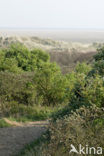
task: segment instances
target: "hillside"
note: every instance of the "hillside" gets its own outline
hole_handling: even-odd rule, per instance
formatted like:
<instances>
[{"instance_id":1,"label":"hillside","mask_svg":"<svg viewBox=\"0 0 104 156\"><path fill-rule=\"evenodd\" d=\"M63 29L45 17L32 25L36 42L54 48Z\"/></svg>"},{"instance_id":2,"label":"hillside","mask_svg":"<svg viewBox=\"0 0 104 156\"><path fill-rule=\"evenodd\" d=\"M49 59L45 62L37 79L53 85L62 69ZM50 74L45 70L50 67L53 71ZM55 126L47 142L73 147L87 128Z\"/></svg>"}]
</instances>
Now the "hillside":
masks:
<instances>
[{"instance_id":1,"label":"hillside","mask_svg":"<svg viewBox=\"0 0 104 156\"><path fill-rule=\"evenodd\" d=\"M92 57L96 52L96 48L100 46L98 43L83 43L75 42L61 41L49 39L44 39L37 37L33 36L24 36L22 37L18 36L14 36L16 37L10 36L12 37L0 37L0 47L3 48L7 47L12 43L16 43L18 42L23 44L30 49L37 48L42 49L46 51L50 54L52 63L53 62L57 62L61 67L63 72L65 73L71 70L79 60L79 62L87 61L91 61Z\"/></svg>"}]
</instances>

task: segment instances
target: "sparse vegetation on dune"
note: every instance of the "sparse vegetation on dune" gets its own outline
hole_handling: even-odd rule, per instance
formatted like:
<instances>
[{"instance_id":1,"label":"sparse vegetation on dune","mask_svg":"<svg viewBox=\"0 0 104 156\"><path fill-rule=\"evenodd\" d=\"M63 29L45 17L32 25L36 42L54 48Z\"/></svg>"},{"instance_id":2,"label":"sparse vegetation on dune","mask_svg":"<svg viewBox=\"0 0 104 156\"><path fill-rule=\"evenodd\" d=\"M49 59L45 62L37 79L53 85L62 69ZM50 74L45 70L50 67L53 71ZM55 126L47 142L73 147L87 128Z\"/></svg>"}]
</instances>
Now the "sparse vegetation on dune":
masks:
<instances>
[{"instance_id":1,"label":"sparse vegetation on dune","mask_svg":"<svg viewBox=\"0 0 104 156\"><path fill-rule=\"evenodd\" d=\"M3 48L7 47L12 43L19 43L23 44L30 49L39 48L43 49L49 53L50 54L50 58L52 62L57 62L61 67L63 73L68 73L66 72L72 71L75 66L78 60L80 62L86 61L90 61L95 53L96 55L96 50L97 48L102 46L103 44L103 43L101 44L96 42L92 43L78 43L76 42L60 41L48 39L43 39L36 37L21 37L17 36L19 37L7 37L5 38L1 37L0 40L0 47Z\"/></svg>"}]
</instances>

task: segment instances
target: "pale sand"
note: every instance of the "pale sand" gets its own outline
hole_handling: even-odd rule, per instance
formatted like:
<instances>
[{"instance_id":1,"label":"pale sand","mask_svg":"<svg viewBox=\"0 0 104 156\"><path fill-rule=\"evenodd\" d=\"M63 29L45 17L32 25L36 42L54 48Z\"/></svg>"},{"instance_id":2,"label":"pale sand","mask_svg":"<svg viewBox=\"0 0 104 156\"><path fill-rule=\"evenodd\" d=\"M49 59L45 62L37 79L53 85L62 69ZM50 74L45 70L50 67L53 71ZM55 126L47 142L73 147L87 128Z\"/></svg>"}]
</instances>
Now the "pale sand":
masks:
<instances>
[{"instance_id":1,"label":"pale sand","mask_svg":"<svg viewBox=\"0 0 104 156\"><path fill-rule=\"evenodd\" d=\"M104 42L104 30L76 30L60 29L0 29L0 36L8 37L13 36L35 36L47 39L48 38L55 40L71 41L78 42Z\"/></svg>"}]
</instances>

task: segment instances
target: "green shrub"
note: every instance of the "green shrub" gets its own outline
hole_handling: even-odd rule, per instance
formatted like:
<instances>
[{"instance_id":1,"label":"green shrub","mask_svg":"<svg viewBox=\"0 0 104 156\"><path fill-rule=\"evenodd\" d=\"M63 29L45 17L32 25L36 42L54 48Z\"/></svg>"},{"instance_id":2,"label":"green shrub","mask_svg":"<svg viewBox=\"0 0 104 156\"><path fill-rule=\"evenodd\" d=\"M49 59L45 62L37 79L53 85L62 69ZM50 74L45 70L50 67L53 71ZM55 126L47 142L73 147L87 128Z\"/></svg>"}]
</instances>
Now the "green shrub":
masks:
<instances>
[{"instance_id":1,"label":"green shrub","mask_svg":"<svg viewBox=\"0 0 104 156\"><path fill-rule=\"evenodd\" d=\"M66 77L62 75L59 67L54 63L44 63L46 64L42 64L41 68L37 69L35 73L34 82L34 83L36 87L37 92L37 96L41 96L43 100L43 105L48 105L48 106L52 105L54 106L60 103L65 102L66 98L67 100L66 93L68 85L68 82Z\"/></svg>"},{"instance_id":2,"label":"green shrub","mask_svg":"<svg viewBox=\"0 0 104 156\"><path fill-rule=\"evenodd\" d=\"M91 70L92 68L90 64L86 64L85 62L81 63L77 63L76 68L75 66L75 71L78 73L83 73L87 75Z\"/></svg>"},{"instance_id":3,"label":"green shrub","mask_svg":"<svg viewBox=\"0 0 104 156\"><path fill-rule=\"evenodd\" d=\"M96 72L97 73L98 73L103 76L104 74L104 47L102 47L97 50L98 52L95 56L94 54L94 58L95 62L94 65L94 69Z\"/></svg>"},{"instance_id":4,"label":"green shrub","mask_svg":"<svg viewBox=\"0 0 104 156\"><path fill-rule=\"evenodd\" d=\"M104 82L103 78L98 75L95 75L95 76L88 79L87 82L87 83L84 90L82 91L83 101L84 102L89 104L90 105L94 103L97 107L104 107Z\"/></svg>"},{"instance_id":5,"label":"green shrub","mask_svg":"<svg viewBox=\"0 0 104 156\"><path fill-rule=\"evenodd\" d=\"M28 106L31 105L31 106L35 104L36 91L33 85L32 84L32 80L34 76L34 73L26 72L28 73L18 74L11 73L5 72L0 72L0 102L2 106L6 107L6 103L8 103L8 104L16 102L19 106L19 104L23 104Z\"/></svg>"},{"instance_id":6,"label":"green shrub","mask_svg":"<svg viewBox=\"0 0 104 156\"><path fill-rule=\"evenodd\" d=\"M60 120L57 120L57 122L53 123L50 124L50 138L51 136L50 143L49 142L48 146L43 146L42 155L43 156L49 156L49 155L53 156L57 156L61 155L68 156L71 148L70 145L73 144L77 149L79 146L79 144L82 144L82 146L86 147L87 144L89 147L93 147L97 148L98 147L102 147L103 149L104 137L104 110L101 109L94 106L89 107L91 108L87 108L83 107L81 108L71 115L67 117L67 115L64 119ZM73 156L76 154L72 153L70 154Z\"/></svg>"},{"instance_id":7,"label":"green shrub","mask_svg":"<svg viewBox=\"0 0 104 156\"><path fill-rule=\"evenodd\" d=\"M80 106L84 105L88 106L93 104L93 102L96 106L100 107L104 107L104 93L103 95L104 91L104 82L103 78L99 75L97 74L91 77L87 76L84 74L76 74L76 78L73 89L72 88L71 101L70 99L69 104L73 105L73 108L77 108L77 110Z\"/></svg>"},{"instance_id":8,"label":"green shrub","mask_svg":"<svg viewBox=\"0 0 104 156\"><path fill-rule=\"evenodd\" d=\"M43 62L48 62L49 60L49 54L40 49L36 49L32 50L27 49L25 46L19 43L15 43L17 44L11 44L9 48L0 50L0 71L7 71L15 73L19 73L25 71L35 71L35 69L39 68L40 64Z\"/></svg>"},{"instance_id":9,"label":"green shrub","mask_svg":"<svg viewBox=\"0 0 104 156\"><path fill-rule=\"evenodd\" d=\"M95 61L97 61L104 60L104 47L102 47L96 50L99 52L95 55L94 56Z\"/></svg>"}]
</instances>

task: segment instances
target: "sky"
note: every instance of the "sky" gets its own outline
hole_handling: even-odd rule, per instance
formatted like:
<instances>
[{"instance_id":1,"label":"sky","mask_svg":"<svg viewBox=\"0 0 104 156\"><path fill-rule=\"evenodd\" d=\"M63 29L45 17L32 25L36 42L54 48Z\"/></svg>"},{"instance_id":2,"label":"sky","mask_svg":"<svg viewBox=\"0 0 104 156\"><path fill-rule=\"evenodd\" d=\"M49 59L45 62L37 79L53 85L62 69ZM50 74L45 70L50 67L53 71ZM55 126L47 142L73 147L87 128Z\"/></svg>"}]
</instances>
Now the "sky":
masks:
<instances>
[{"instance_id":1,"label":"sky","mask_svg":"<svg viewBox=\"0 0 104 156\"><path fill-rule=\"evenodd\" d=\"M0 28L66 28L81 29L79 28L88 29L104 29L104 0L0 0Z\"/></svg>"}]
</instances>

